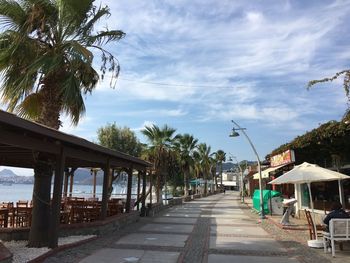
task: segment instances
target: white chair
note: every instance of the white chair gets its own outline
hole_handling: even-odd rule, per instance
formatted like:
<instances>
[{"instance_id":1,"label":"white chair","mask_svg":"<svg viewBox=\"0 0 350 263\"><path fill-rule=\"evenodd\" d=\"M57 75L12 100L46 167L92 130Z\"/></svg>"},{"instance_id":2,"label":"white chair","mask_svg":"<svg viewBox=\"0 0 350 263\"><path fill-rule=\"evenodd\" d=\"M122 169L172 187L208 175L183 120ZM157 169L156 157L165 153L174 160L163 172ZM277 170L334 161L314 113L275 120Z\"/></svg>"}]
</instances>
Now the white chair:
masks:
<instances>
[{"instance_id":1,"label":"white chair","mask_svg":"<svg viewBox=\"0 0 350 263\"><path fill-rule=\"evenodd\" d=\"M346 241L350 240L350 218L341 218L343 219L337 218L335 218L330 220L329 227L329 232L323 232L323 236L324 250L325 254L327 252L327 248L326 243L327 245L327 240L330 240L331 244L332 256L335 257L335 241Z\"/></svg>"}]
</instances>

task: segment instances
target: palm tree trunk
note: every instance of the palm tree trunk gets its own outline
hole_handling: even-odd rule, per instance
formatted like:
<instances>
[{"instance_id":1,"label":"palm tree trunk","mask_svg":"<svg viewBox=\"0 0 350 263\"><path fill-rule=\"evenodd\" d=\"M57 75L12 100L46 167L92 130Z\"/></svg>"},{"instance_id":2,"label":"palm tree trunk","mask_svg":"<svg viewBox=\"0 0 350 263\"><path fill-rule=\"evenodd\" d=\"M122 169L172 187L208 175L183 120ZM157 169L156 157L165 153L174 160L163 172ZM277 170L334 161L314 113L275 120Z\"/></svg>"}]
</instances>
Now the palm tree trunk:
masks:
<instances>
[{"instance_id":1,"label":"palm tree trunk","mask_svg":"<svg viewBox=\"0 0 350 263\"><path fill-rule=\"evenodd\" d=\"M221 185L222 188L223 184L223 180L222 171L223 173L222 168L222 162L220 162L220 173Z\"/></svg>"},{"instance_id":2,"label":"palm tree trunk","mask_svg":"<svg viewBox=\"0 0 350 263\"><path fill-rule=\"evenodd\" d=\"M33 199L32 224L30 230L28 247L41 247L48 246L49 225L48 220L50 220L50 210L51 206L50 202L51 192L51 183L53 168L50 164L49 158L44 153L39 153L37 159L34 169L34 180ZM52 128L57 129L60 127L60 122L59 118L60 114L61 102L59 88L56 84L55 77L44 80L44 87L41 91L42 101L42 110L38 119L38 122Z\"/></svg>"},{"instance_id":3,"label":"palm tree trunk","mask_svg":"<svg viewBox=\"0 0 350 263\"><path fill-rule=\"evenodd\" d=\"M34 180L33 199L32 224L30 229L29 236L29 240L28 247L41 247L48 246L49 238L48 234L49 232L50 206L51 186L52 172L53 170L51 166L48 161L50 161L43 154L39 154L37 163L34 169Z\"/></svg>"},{"instance_id":4,"label":"palm tree trunk","mask_svg":"<svg viewBox=\"0 0 350 263\"><path fill-rule=\"evenodd\" d=\"M187 169L186 169L183 171L184 175L184 195L187 196L189 195L189 174Z\"/></svg>"},{"instance_id":5,"label":"palm tree trunk","mask_svg":"<svg viewBox=\"0 0 350 263\"><path fill-rule=\"evenodd\" d=\"M217 180L216 171L214 175L215 185L215 191L217 191L218 187Z\"/></svg>"}]
</instances>

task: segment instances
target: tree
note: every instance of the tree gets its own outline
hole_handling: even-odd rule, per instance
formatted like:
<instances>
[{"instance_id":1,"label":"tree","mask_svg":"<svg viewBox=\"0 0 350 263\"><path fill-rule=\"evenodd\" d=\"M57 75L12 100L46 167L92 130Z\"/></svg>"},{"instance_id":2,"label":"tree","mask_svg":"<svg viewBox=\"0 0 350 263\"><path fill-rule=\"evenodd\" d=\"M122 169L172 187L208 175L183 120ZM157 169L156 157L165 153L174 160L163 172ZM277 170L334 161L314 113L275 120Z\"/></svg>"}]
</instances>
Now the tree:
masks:
<instances>
[{"instance_id":1,"label":"tree","mask_svg":"<svg viewBox=\"0 0 350 263\"><path fill-rule=\"evenodd\" d=\"M226 160L226 153L222 150L217 150L219 151L215 152L215 158L217 161L219 165L219 170L220 168L219 172L221 183L221 188L223 184L222 171L223 170L222 167L223 162L227 161Z\"/></svg>"},{"instance_id":2,"label":"tree","mask_svg":"<svg viewBox=\"0 0 350 263\"><path fill-rule=\"evenodd\" d=\"M98 143L103 146L113 150L119 151L133 156L140 157L142 149L142 145L137 138L134 132L129 129L131 128L125 127L119 127L114 123L112 124L107 124L106 126L102 127L97 130L98 139ZM113 183L123 171L123 169L117 170L119 171L114 170L110 173L111 177L109 179L109 195L111 195L113 188Z\"/></svg>"},{"instance_id":3,"label":"tree","mask_svg":"<svg viewBox=\"0 0 350 263\"><path fill-rule=\"evenodd\" d=\"M85 111L84 101L82 95L90 93L95 88L100 76L102 80L107 71L111 72L113 80L119 74L119 65L117 59L108 51L100 46L121 39L124 35L123 31L106 29L96 32L94 28L99 20L110 15L108 7L97 7L93 5L94 0L83 0L79 1L65 0L0 0L0 72L3 77L3 82L0 88L2 102L6 104L8 111L14 112L23 117L28 118L55 129L59 129L61 123L60 118L61 114L67 114L71 119L73 124L77 124ZM50 200L51 178L53 169L51 160L43 153L35 154L37 162L34 168L35 179L33 194L33 207L32 224L29 236L29 246L34 247L48 246L48 227L47 220L50 215ZM92 49L101 53L101 76L93 67L94 55Z\"/></svg>"},{"instance_id":4,"label":"tree","mask_svg":"<svg viewBox=\"0 0 350 263\"><path fill-rule=\"evenodd\" d=\"M175 137L175 141L174 142L175 148L178 154L178 158L180 163L181 169L184 176L184 195L188 197L189 191L189 180L191 167L194 165L193 154L194 150L195 150L198 140L199 139L195 139L192 135L186 134L180 134Z\"/></svg>"},{"instance_id":5,"label":"tree","mask_svg":"<svg viewBox=\"0 0 350 263\"><path fill-rule=\"evenodd\" d=\"M166 178L169 173L169 167L174 157L172 150L172 143L174 134L176 130L166 125L161 128L155 125L150 126L146 126L142 131L142 132L150 143L148 150L148 159L154 163L154 170L157 180L156 190L157 194L157 201L161 203L162 197L161 191L165 183Z\"/></svg>"},{"instance_id":6,"label":"tree","mask_svg":"<svg viewBox=\"0 0 350 263\"><path fill-rule=\"evenodd\" d=\"M200 159L200 161L201 169L205 185L204 186L204 194L207 194L207 181L211 172L211 159L210 157L211 147L206 145L205 143L202 143L197 146L197 152Z\"/></svg>"},{"instance_id":7,"label":"tree","mask_svg":"<svg viewBox=\"0 0 350 263\"><path fill-rule=\"evenodd\" d=\"M119 151L134 156L139 157L141 153L142 149L142 145L137 138L134 132L129 129L131 128L125 127L119 127L114 123L112 124L107 124L106 126L102 127L97 130L98 139L98 143L103 146L113 150Z\"/></svg>"},{"instance_id":8,"label":"tree","mask_svg":"<svg viewBox=\"0 0 350 263\"><path fill-rule=\"evenodd\" d=\"M313 86L317 84L327 82L331 82L337 79L342 76L344 77L343 82L343 86L348 102L347 104L348 106L343 116L343 121L349 121L350 119L350 70L348 69L336 73L331 77L329 77L317 80L312 80L308 82L307 88L309 89Z\"/></svg>"},{"instance_id":9,"label":"tree","mask_svg":"<svg viewBox=\"0 0 350 263\"><path fill-rule=\"evenodd\" d=\"M198 181L201 177L202 175L201 158L200 154L198 153L197 148L196 149L193 154L193 162L194 160L193 169L196 181L196 187L195 185L196 191L197 194ZM200 184L199 185L200 187Z\"/></svg>"}]
</instances>

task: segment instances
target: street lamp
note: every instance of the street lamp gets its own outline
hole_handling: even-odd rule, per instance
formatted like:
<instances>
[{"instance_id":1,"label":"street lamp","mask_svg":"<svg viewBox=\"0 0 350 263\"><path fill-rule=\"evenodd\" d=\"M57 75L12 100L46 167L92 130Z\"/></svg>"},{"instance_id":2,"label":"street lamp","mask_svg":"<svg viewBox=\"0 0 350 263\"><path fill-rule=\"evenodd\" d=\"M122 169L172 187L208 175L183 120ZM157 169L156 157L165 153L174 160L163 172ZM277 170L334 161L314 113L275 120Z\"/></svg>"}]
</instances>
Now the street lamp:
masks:
<instances>
[{"instance_id":1,"label":"street lamp","mask_svg":"<svg viewBox=\"0 0 350 263\"><path fill-rule=\"evenodd\" d=\"M235 160L240 172L240 184L241 198L243 204L244 202L244 191L243 176L243 172L241 167L236 156L233 156L231 155L229 160L231 161Z\"/></svg>"},{"instance_id":2,"label":"street lamp","mask_svg":"<svg viewBox=\"0 0 350 263\"><path fill-rule=\"evenodd\" d=\"M235 121L231 120L231 122L238 128L233 127L232 130L231 134L228 136L233 137L238 137L240 134L236 131L241 131L244 135L248 141L253 151L256 156L258 165L259 179L260 201L260 207L261 211L260 215L261 219L264 219L265 217L264 212L263 199L262 182L261 163L259 156L252 142L248 136L245 131L247 129L245 128L241 128Z\"/></svg>"}]
</instances>

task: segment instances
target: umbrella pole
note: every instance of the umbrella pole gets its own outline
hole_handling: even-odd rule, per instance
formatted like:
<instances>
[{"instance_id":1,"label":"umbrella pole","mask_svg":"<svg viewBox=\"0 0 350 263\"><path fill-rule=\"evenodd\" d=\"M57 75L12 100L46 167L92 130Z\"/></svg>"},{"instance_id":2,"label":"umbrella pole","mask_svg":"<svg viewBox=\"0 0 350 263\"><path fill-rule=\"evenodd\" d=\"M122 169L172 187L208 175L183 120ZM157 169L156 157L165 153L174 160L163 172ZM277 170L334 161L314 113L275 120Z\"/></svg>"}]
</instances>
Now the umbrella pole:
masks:
<instances>
[{"instance_id":1,"label":"umbrella pole","mask_svg":"<svg viewBox=\"0 0 350 263\"><path fill-rule=\"evenodd\" d=\"M345 201L344 203L344 196L342 186L340 178L338 181L339 193L339 198L340 202L344 208Z\"/></svg>"},{"instance_id":2,"label":"umbrella pole","mask_svg":"<svg viewBox=\"0 0 350 263\"><path fill-rule=\"evenodd\" d=\"M312 212L313 220L313 224L315 236L316 241L317 239L317 230L315 221L314 208L312 197L311 188L311 184L309 181L307 184L309 192L310 201Z\"/></svg>"}]
</instances>

